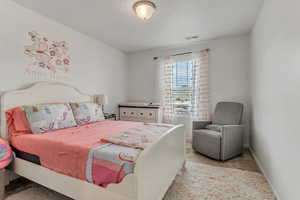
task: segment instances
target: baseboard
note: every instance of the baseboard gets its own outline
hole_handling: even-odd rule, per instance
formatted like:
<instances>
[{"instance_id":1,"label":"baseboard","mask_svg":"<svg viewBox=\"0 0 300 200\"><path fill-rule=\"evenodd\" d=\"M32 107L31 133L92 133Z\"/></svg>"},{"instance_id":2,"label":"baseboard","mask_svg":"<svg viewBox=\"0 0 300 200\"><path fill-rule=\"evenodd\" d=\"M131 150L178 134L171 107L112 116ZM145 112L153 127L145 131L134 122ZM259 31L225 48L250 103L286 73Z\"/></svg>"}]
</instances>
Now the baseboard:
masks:
<instances>
[{"instance_id":1,"label":"baseboard","mask_svg":"<svg viewBox=\"0 0 300 200\"><path fill-rule=\"evenodd\" d=\"M277 191L275 189L272 183L265 172L265 171L260 161L256 155L251 147L249 147L249 150L251 154L256 162L260 170L265 177L267 181L271 187L272 190L276 198L276 200L280 200L280 198Z\"/></svg>"}]
</instances>

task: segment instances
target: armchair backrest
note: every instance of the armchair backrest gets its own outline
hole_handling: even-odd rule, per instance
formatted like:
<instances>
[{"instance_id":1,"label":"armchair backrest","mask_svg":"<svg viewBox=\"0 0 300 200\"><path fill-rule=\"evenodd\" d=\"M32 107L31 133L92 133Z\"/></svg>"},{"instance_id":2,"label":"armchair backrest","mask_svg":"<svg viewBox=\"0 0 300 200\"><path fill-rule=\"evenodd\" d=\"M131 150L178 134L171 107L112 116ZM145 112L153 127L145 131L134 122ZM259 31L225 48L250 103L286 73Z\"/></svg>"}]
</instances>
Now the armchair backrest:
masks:
<instances>
[{"instance_id":1,"label":"armchair backrest","mask_svg":"<svg viewBox=\"0 0 300 200\"><path fill-rule=\"evenodd\" d=\"M213 124L226 125L240 125L242 121L243 109L243 104L234 102L219 102L216 106L213 118Z\"/></svg>"}]
</instances>

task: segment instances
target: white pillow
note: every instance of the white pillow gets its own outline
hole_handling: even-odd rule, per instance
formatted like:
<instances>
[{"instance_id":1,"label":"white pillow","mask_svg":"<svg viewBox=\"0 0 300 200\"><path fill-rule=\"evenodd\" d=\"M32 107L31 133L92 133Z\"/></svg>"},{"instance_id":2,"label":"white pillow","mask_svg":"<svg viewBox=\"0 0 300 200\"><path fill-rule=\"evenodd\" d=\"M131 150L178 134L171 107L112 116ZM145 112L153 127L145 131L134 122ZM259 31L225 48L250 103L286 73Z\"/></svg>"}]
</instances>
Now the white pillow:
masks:
<instances>
[{"instance_id":1,"label":"white pillow","mask_svg":"<svg viewBox=\"0 0 300 200\"><path fill-rule=\"evenodd\" d=\"M70 103L70 104L72 108L73 112L77 125L82 125L95 122L101 121L105 120L104 115L102 109L102 105L97 104L93 103Z\"/></svg>"}]
</instances>

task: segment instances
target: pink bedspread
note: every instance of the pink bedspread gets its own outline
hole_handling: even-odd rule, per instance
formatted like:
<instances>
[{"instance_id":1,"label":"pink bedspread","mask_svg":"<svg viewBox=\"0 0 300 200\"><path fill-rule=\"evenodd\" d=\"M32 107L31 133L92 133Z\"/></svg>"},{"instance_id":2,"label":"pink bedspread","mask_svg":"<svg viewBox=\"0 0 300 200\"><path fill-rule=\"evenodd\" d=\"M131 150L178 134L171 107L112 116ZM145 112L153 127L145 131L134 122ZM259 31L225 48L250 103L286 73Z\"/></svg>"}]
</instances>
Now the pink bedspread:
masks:
<instances>
[{"instance_id":1,"label":"pink bedspread","mask_svg":"<svg viewBox=\"0 0 300 200\"><path fill-rule=\"evenodd\" d=\"M11 141L12 145L19 150L25 152L39 156L41 163L41 165L57 172L77 178L82 180L86 180L85 171L86 173L86 167L89 151L93 148L105 143L101 139L105 136L109 136L120 132L143 124L139 122L111 121L106 120L101 122L96 123L83 126L70 128L47 133L41 134L31 134L15 136L12 136Z\"/></svg>"}]
</instances>

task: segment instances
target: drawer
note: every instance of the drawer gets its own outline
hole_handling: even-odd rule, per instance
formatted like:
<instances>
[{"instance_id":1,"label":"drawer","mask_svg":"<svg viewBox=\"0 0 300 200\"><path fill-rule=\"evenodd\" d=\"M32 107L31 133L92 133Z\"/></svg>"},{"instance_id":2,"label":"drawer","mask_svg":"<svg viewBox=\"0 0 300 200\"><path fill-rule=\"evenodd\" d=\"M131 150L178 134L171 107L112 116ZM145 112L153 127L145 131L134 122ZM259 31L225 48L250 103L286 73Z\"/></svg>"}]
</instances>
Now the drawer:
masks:
<instances>
[{"instance_id":1,"label":"drawer","mask_svg":"<svg viewBox=\"0 0 300 200\"><path fill-rule=\"evenodd\" d=\"M120 108L120 116L125 117L136 117L137 115L137 110L133 109L124 108Z\"/></svg>"},{"instance_id":2,"label":"drawer","mask_svg":"<svg viewBox=\"0 0 300 200\"><path fill-rule=\"evenodd\" d=\"M135 110L130 110L129 113L129 115L127 116L132 117L137 117L137 113L139 113Z\"/></svg>"},{"instance_id":3,"label":"drawer","mask_svg":"<svg viewBox=\"0 0 300 200\"><path fill-rule=\"evenodd\" d=\"M145 110L138 110L137 112L137 116L139 119L143 119L146 118L146 114Z\"/></svg>"},{"instance_id":4,"label":"drawer","mask_svg":"<svg viewBox=\"0 0 300 200\"><path fill-rule=\"evenodd\" d=\"M129 117L127 117L121 116L120 119L122 121L133 121L133 119Z\"/></svg>"},{"instance_id":5,"label":"drawer","mask_svg":"<svg viewBox=\"0 0 300 200\"><path fill-rule=\"evenodd\" d=\"M120 115L121 117L125 117L129 116L129 110L128 110L125 108L120 108Z\"/></svg>"},{"instance_id":6,"label":"drawer","mask_svg":"<svg viewBox=\"0 0 300 200\"><path fill-rule=\"evenodd\" d=\"M147 110L146 112L145 110L146 119L149 120L155 120L156 118L156 111L152 110Z\"/></svg>"}]
</instances>

